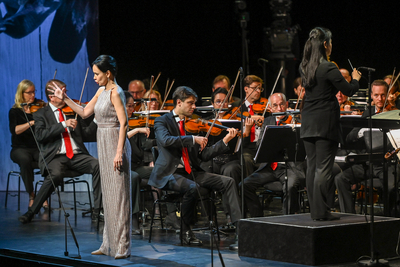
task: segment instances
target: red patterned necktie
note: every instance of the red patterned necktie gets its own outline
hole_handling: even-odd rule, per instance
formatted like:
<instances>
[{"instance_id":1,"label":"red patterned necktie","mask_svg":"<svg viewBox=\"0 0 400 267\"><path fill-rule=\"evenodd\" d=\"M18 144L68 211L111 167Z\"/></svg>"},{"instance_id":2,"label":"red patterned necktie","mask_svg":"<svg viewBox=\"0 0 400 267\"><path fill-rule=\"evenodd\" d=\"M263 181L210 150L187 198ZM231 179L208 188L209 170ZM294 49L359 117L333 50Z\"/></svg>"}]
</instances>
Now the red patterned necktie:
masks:
<instances>
[{"instance_id":1,"label":"red patterned necktie","mask_svg":"<svg viewBox=\"0 0 400 267\"><path fill-rule=\"evenodd\" d=\"M250 137L250 141L253 142L255 141L255 125L253 125L251 129ZM253 104L249 105L249 113L250 115L254 115L254 113L252 107L254 105L251 105Z\"/></svg>"},{"instance_id":2,"label":"red patterned necktie","mask_svg":"<svg viewBox=\"0 0 400 267\"><path fill-rule=\"evenodd\" d=\"M66 156L71 159L74 155L71 142L68 131L65 127L65 131L62 134L64 140L66 151ZM59 121L62 122L64 121L64 117L62 112L61 109L58 109L59 113Z\"/></svg>"},{"instance_id":3,"label":"red patterned necktie","mask_svg":"<svg viewBox=\"0 0 400 267\"><path fill-rule=\"evenodd\" d=\"M182 150L182 157L184 164L185 169L188 174L192 173L191 172L191 169L188 156L188 151L186 147L183 147ZM180 120L179 122L179 126L180 134L181 136L185 136L185 131L183 125L183 120Z\"/></svg>"}]
</instances>

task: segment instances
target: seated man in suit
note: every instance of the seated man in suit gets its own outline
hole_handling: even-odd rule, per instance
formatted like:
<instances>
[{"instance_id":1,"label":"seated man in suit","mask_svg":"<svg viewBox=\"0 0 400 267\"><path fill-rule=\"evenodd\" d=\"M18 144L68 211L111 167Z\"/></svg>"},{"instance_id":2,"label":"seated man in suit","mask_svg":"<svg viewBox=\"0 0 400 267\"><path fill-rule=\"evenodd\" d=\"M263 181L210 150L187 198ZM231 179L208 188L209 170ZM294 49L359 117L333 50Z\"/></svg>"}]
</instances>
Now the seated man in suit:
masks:
<instances>
[{"instance_id":1,"label":"seated man in suit","mask_svg":"<svg viewBox=\"0 0 400 267\"><path fill-rule=\"evenodd\" d=\"M301 163L296 164L293 162L288 162L288 193L285 189L285 165L280 163L272 162L256 164L254 166L258 166L257 170L244 180L244 191L245 205L249 211L251 217L263 217L264 215L259 199L256 193L257 188L269 183L281 181L284 195L283 208L285 214L286 212L286 202L288 202L288 213L291 214L298 212L300 209L298 201L298 189L305 186L305 174ZM269 102L272 112L285 112L287 108L287 103L285 95L281 93L275 93L269 97L268 103ZM272 116L265 118L261 131L263 133L267 125L282 125L284 120L289 119L284 115L282 116L274 117ZM245 137L250 130L251 124L246 129L244 135ZM261 140L260 137L257 143L257 148L259 145Z\"/></svg>"},{"instance_id":2,"label":"seated man in suit","mask_svg":"<svg viewBox=\"0 0 400 267\"><path fill-rule=\"evenodd\" d=\"M265 119L260 115L255 115L253 108L253 104L260 104L261 98L261 93L264 90L263 85L263 80L259 77L255 75L249 75L244 78L243 84L245 93L245 97L246 101L243 105L244 111L249 113L254 120L259 120L263 121ZM261 127L254 125L251 127L249 142L244 143L243 156L244 159L245 173L246 178L258 168L254 164L253 158L257 148L256 144L260 134ZM232 106L236 107L240 107L242 102L240 100L233 103Z\"/></svg>"},{"instance_id":3,"label":"seated man in suit","mask_svg":"<svg viewBox=\"0 0 400 267\"><path fill-rule=\"evenodd\" d=\"M334 179L335 184L338 191L338 198L341 212L346 213L355 213L355 207L353 200L352 188L355 188L357 184L364 180L364 169L362 164L355 164L344 170L335 176ZM383 80L375 80L371 86L371 98L376 105L372 107L371 114L373 115L383 111L388 89L387 83ZM346 136L346 142L357 146L361 150L365 151L366 147L364 136L364 132L370 130L366 128L355 128ZM383 178L383 164L373 164L373 176L378 177L381 181ZM388 183L389 192L393 195L394 183L393 185L394 178L391 170L388 174L389 185ZM369 109L366 109L362 115L362 119L370 116ZM374 186L382 186L382 184Z\"/></svg>"},{"instance_id":4,"label":"seated man in suit","mask_svg":"<svg viewBox=\"0 0 400 267\"><path fill-rule=\"evenodd\" d=\"M96 125L92 123L87 127L83 128L79 120L75 120L73 117L69 118L63 114L62 109L65 105L64 101L56 97L49 95L48 89L50 84L55 83L61 88L66 87L64 82L54 79L47 82L45 91L49 104L43 108L34 113L35 127L35 134L44 158L39 158L39 165L44 181L32 205L25 214L19 217L19 221L23 223L27 223L31 221L34 215L38 213L43 203L51 194L56 189L53 187L61 184L65 175L66 171L71 170L83 174L92 174L92 180L94 200L94 210L92 213L92 219L96 219L99 212L101 193L100 176L98 160L90 155L83 143L87 137L89 139L96 129Z\"/></svg>"},{"instance_id":5,"label":"seated man in suit","mask_svg":"<svg viewBox=\"0 0 400 267\"><path fill-rule=\"evenodd\" d=\"M186 118L191 117L194 111L197 98L197 94L189 87L181 86L176 89L173 95L174 108L172 112L164 115L155 119L154 125L159 155L157 159L148 184L160 189L179 192L183 195L182 208L183 231L182 240L185 244L201 244L201 242L196 238L191 230L195 217L195 206L198 196L203 194L209 190L214 190L221 191L229 203L232 220L235 223L241 218L238 195L234 179L224 176L205 172L200 166L201 160L207 161L219 154L227 152L229 148L226 144L237 135L237 130L233 129L228 129L228 134L221 140L211 147L206 147L207 142L207 138L199 136L190 135L186 135L184 127L184 122Z\"/></svg>"}]
</instances>

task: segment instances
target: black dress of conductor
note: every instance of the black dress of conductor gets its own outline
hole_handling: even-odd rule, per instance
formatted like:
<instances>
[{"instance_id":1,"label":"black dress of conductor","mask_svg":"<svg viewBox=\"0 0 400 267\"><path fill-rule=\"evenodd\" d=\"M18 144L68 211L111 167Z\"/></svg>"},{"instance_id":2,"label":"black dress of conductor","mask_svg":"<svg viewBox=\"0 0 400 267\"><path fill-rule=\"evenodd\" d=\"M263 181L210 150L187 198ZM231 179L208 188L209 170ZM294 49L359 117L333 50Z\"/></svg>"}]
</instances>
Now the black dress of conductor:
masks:
<instances>
[{"instance_id":1,"label":"black dress of conductor","mask_svg":"<svg viewBox=\"0 0 400 267\"><path fill-rule=\"evenodd\" d=\"M302 111L302 123L300 135L304 142L307 158L306 184L310 203L311 218L315 220L326 220L339 219L331 214L327 199L328 190L333 182L332 171L335 157L339 142L342 142L342 138L340 124L340 110L338 102L335 96L339 90L349 97L358 91L360 75L355 68L352 74L353 80L349 83L344 79L336 65L328 61L330 55L332 50L332 34L328 29L317 27L310 31L309 38L305 44L302 61L300 65L300 72L305 92L304 105Z\"/></svg>"}]
</instances>

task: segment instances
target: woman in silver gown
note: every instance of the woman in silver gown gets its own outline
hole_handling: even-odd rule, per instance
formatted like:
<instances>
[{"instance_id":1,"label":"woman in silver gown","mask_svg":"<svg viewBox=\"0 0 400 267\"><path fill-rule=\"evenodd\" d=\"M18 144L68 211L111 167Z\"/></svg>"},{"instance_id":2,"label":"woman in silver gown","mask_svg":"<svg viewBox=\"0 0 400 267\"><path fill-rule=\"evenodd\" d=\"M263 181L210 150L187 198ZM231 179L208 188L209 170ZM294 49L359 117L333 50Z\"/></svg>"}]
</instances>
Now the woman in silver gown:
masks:
<instances>
[{"instance_id":1,"label":"woman in silver gown","mask_svg":"<svg viewBox=\"0 0 400 267\"><path fill-rule=\"evenodd\" d=\"M67 97L65 92L65 88L60 88L56 85L53 86L54 95L62 99L78 114L84 119L94 113L98 125L97 136L97 145L101 179L101 183L104 212L104 221L103 242L99 249L92 252L93 255L108 255L120 259L129 257L131 253L131 217L130 194L130 145L126 138L127 130L127 115L125 107L125 97L122 90L118 85L115 80L117 69L116 63L113 57L106 55L100 55L93 63L94 80L98 83L100 87L89 103L83 108Z\"/></svg>"}]
</instances>

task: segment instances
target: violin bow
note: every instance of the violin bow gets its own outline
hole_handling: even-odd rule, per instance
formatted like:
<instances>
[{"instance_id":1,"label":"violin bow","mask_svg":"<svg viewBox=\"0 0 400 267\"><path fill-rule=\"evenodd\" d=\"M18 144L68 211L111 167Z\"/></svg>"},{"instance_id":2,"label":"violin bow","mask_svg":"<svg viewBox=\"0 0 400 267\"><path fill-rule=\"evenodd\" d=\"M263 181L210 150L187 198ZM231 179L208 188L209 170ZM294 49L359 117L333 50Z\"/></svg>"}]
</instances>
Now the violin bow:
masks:
<instances>
[{"instance_id":1,"label":"violin bow","mask_svg":"<svg viewBox=\"0 0 400 267\"><path fill-rule=\"evenodd\" d=\"M240 109L240 108L252 94L257 88L257 87L253 89L253 90L245 99L239 106L236 110L236 111L232 113L232 115L228 118L230 119L235 115L237 114Z\"/></svg>"},{"instance_id":2,"label":"violin bow","mask_svg":"<svg viewBox=\"0 0 400 267\"><path fill-rule=\"evenodd\" d=\"M175 79L173 79L169 88L167 92L166 93L164 100L160 109L161 110L162 110L164 106L168 96L170 92L175 81ZM167 84L168 86L168 81ZM169 79L168 80L169 82Z\"/></svg>"},{"instance_id":3,"label":"violin bow","mask_svg":"<svg viewBox=\"0 0 400 267\"><path fill-rule=\"evenodd\" d=\"M229 89L230 95L230 101L232 101L232 98L233 92L236 86L238 79L240 75L241 70L239 68L239 70L236 77L233 87L231 87L230 91Z\"/></svg>"},{"instance_id":4,"label":"violin bow","mask_svg":"<svg viewBox=\"0 0 400 267\"><path fill-rule=\"evenodd\" d=\"M299 104L300 98L300 97L302 94L303 90L303 86L301 86L301 89L299 94L297 100L294 110L297 110ZM292 123L293 125L295 121L295 117L293 116L292 116Z\"/></svg>"},{"instance_id":5,"label":"violin bow","mask_svg":"<svg viewBox=\"0 0 400 267\"><path fill-rule=\"evenodd\" d=\"M54 74L53 79L55 79L56 78L57 70L56 68Z\"/></svg>"},{"instance_id":6,"label":"violin bow","mask_svg":"<svg viewBox=\"0 0 400 267\"><path fill-rule=\"evenodd\" d=\"M149 108L149 104L147 100L145 106L145 111L147 111L146 114L147 112L146 119L146 128L148 128L149 122L149 115L150 117ZM150 97L148 97L151 101L151 96L155 82L154 81L154 77L152 74L151 78L150 83L151 81L149 94L148 96ZM160 72L158 76L157 78L158 80L158 77L159 77L161 73Z\"/></svg>"},{"instance_id":7,"label":"violin bow","mask_svg":"<svg viewBox=\"0 0 400 267\"><path fill-rule=\"evenodd\" d=\"M164 95L164 99L162 105L164 104L167 96L168 90L169 78L167 78L167 80L165 89L164 93L165 91Z\"/></svg>"},{"instance_id":8,"label":"violin bow","mask_svg":"<svg viewBox=\"0 0 400 267\"><path fill-rule=\"evenodd\" d=\"M86 73L83 85L81 92L80 98L79 101L79 103L77 104L81 105L81 101L83 94L87 78L89 69L89 68L88 66ZM78 115L79 114L76 114L75 119L76 120Z\"/></svg>"},{"instance_id":9,"label":"violin bow","mask_svg":"<svg viewBox=\"0 0 400 267\"><path fill-rule=\"evenodd\" d=\"M161 74L161 72L159 72L159 73L153 84L150 89L150 91L153 89L159 78ZM154 76L153 79L154 81Z\"/></svg>"},{"instance_id":10,"label":"violin bow","mask_svg":"<svg viewBox=\"0 0 400 267\"><path fill-rule=\"evenodd\" d=\"M270 96L274 93L277 83L283 70L283 66L282 65L275 81L275 83L272 90L270 94ZM270 105L269 100L266 105L265 109L262 115L262 117L264 117L268 107Z\"/></svg>"}]
</instances>

